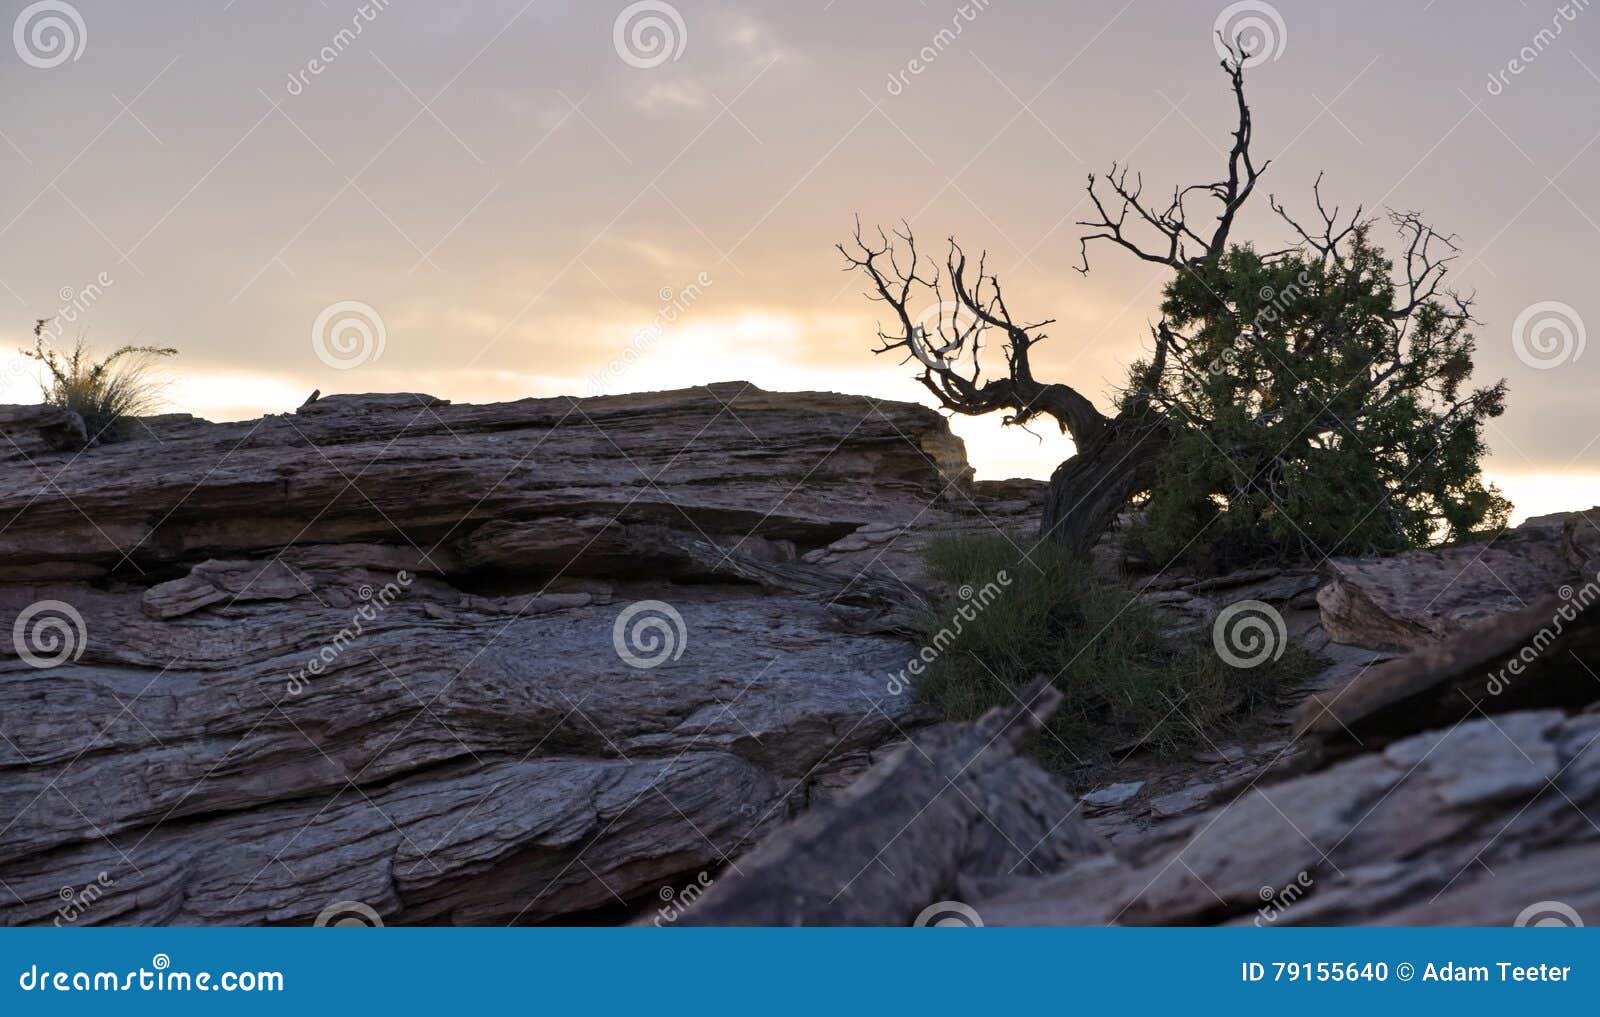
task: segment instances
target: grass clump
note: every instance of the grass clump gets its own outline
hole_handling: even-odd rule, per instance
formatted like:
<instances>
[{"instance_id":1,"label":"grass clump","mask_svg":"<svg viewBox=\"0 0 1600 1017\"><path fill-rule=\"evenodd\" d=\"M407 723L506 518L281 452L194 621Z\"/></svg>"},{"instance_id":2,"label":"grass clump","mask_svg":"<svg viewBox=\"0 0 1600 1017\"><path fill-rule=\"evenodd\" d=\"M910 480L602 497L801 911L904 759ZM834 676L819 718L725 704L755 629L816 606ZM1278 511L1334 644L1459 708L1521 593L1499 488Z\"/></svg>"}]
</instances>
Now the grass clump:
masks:
<instances>
[{"instance_id":1,"label":"grass clump","mask_svg":"<svg viewBox=\"0 0 1600 1017\"><path fill-rule=\"evenodd\" d=\"M40 319L34 326L35 347L19 351L25 356L42 364L48 376L40 381L45 402L78 413L91 440L113 440L121 434L120 424L127 418L149 414L158 406L159 384L149 376L149 367L155 359L174 355L179 351L169 347L124 345L98 360L81 336L69 352L59 352L50 346L44 330L50 319Z\"/></svg>"},{"instance_id":2,"label":"grass clump","mask_svg":"<svg viewBox=\"0 0 1600 1017\"><path fill-rule=\"evenodd\" d=\"M1279 657L1252 668L1233 667L1213 647L1210 631L1171 634L1179 621L1139 602L1129 584L1110 579L1048 542L1028 552L1027 561L1010 541L998 535L983 538L949 538L934 542L927 553L931 572L950 591L928 618L925 646L937 652L913 684L917 696L950 720L972 720L990 707L1017 704L1015 693L1039 673L1052 675L1065 700L1045 731L1037 737L1031 751L1048 767L1061 773L1111 762L1115 748L1135 741L1164 756L1220 745L1285 683L1312 673L1316 658L1291 641Z\"/></svg>"}]
</instances>

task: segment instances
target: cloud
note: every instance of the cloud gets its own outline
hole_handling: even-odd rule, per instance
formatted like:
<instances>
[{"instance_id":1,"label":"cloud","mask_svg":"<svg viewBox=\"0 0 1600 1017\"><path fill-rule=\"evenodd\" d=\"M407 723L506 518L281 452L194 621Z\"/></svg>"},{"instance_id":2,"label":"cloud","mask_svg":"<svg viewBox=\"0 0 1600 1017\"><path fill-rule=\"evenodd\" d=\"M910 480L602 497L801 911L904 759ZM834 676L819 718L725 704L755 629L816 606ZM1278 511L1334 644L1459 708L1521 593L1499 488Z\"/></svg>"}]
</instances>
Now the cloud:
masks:
<instances>
[{"instance_id":1,"label":"cloud","mask_svg":"<svg viewBox=\"0 0 1600 1017\"><path fill-rule=\"evenodd\" d=\"M688 46L694 47L700 38L709 37L698 55L694 66L711 69L694 73L687 70L687 63L671 64L652 70L656 77L634 97L634 104L646 112L659 113L714 108L716 96L729 101L758 74L777 63L792 65L802 62L800 54L784 44L770 25L745 13L724 17L697 36L698 25L691 24Z\"/></svg>"},{"instance_id":2,"label":"cloud","mask_svg":"<svg viewBox=\"0 0 1600 1017\"><path fill-rule=\"evenodd\" d=\"M698 79L684 77L677 80L653 83L636 98L636 105L647 112L656 112L675 109L686 109L697 110L706 108L710 103L710 89Z\"/></svg>"}]
</instances>

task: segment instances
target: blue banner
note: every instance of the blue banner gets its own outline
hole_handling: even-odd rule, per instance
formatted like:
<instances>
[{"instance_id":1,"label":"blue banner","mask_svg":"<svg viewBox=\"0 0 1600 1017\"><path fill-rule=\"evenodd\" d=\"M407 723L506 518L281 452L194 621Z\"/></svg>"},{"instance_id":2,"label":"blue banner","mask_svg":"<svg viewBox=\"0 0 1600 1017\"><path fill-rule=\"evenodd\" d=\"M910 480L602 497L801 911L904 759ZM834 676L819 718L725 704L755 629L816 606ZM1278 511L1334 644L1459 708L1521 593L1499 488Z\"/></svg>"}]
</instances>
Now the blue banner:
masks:
<instances>
[{"instance_id":1,"label":"blue banner","mask_svg":"<svg viewBox=\"0 0 1600 1017\"><path fill-rule=\"evenodd\" d=\"M531 1013L560 1010L584 1014L843 1013L1042 1014L1212 1012L1218 1007L1294 1007L1295 1017L1310 1013L1418 1012L1419 1007L1447 1007L1452 1016L1507 1007L1595 1006L1597 934L1587 929L882 929L788 930L692 929L182 929L0 930L0 1013L322 1012L347 1006L371 1013L459 1009L497 1002Z\"/></svg>"}]
</instances>

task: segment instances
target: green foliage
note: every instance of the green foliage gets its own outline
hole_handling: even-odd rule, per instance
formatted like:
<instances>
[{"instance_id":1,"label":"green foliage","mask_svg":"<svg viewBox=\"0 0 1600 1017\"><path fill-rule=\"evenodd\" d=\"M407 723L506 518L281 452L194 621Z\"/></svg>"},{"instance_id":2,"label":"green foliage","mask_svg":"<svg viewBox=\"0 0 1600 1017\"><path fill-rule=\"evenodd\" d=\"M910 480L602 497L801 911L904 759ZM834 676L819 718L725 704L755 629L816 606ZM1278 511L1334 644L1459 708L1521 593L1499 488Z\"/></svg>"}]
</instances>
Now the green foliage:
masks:
<instances>
[{"instance_id":1,"label":"green foliage","mask_svg":"<svg viewBox=\"0 0 1600 1017\"><path fill-rule=\"evenodd\" d=\"M19 351L44 366L48 376L41 384L45 402L71 410L81 416L91 440L106 440L119 436L119 424L124 418L146 414L156 407L159 388L147 372L152 359L176 355L175 348L126 345L118 348L102 359L95 359L92 350L80 336L69 353L61 353L50 347L44 333L48 318L36 322L33 332L35 339L34 348Z\"/></svg>"},{"instance_id":2,"label":"green foliage","mask_svg":"<svg viewBox=\"0 0 1600 1017\"><path fill-rule=\"evenodd\" d=\"M950 720L971 720L992 706L1015 705L1017 692L1039 673L1053 675L1064 696L1063 705L1031 749L1048 766L1059 771L1108 762L1114 747L1137 740L1166 755L1205 748L1220 742L1278 687L1313 670L1316 660L1296 645L1288 645L1280 659L1249 669L1231 667L1216 654L1207 632L1171 635L1176 620L1136 601L1132 589L1093 571L1088 563L1047 542L1030 551L1026 562L1007 539L999 536L935 541L928 554L931 573L952 591L929 618L925 645L943 648L914 686L917 696ZM1004 571L1007 581L981 610L959 595L960 587L981 591Z\"/></svg>"},{"instance_id":3,"label":"green foliage","mask_svg":"<svg viewBox=\"0 0 1600 1017\"><path fill-rule=\"evenodd\" d=\"M1369 237L1369 222L1354 226L1346 246L1332 253L1306 248L1262 256L1248 245L1233 245L1223 257L1178 274L1165 290L1164 319L1176 339L1174 360L1153 400L1170 413L1174 435L1134 540L1161 563L1180 557L1196 568L1224 570L1271 560L1322 559L1325 555L1383 553L1473 536L1503 526L1510 506L1480 475L1484 422L1503 411L1504 384L1468 392L1474 345L1467 303L1447 293L1397 296L1392 264ZM1412 217L1394 217L1401 229L1421 229Z\"/></svg>"}]
</instances>

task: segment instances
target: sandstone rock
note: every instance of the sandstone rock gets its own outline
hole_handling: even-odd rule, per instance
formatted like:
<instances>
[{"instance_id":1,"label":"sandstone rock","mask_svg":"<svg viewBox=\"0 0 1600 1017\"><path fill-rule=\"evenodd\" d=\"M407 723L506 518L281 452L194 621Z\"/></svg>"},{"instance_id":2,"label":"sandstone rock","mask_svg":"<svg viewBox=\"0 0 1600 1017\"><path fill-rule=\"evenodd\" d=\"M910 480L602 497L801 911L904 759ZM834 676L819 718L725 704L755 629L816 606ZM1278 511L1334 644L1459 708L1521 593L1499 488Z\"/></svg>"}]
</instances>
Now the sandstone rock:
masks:
<instances>
[{"instance_id":1,"label":"sandstone rock","mask_svg":"<svg viewBox=\"0 0 1600 1017\"><path fill-rule=\"evenodd\" d=\"M1576 592L1570 600L1553 593L1528 608L1488 618L1441 643L1423 646L1409 654L1366 669L1346 685L1313 695L1299 708L1297 728L1327 740L1341 742L1410 733L1433 726L1455 723L1477 712L1495 713L1538 706L1579 707L1596 700L1600 687L1594 676L1600 665L1600 589Z\"/></svg>"},{"instance_id":2,"label":"sandstone rock","mask_svg":"<svg viewBox=\"0 0 1600 1017\"><path fill-rule=\"evenodd\" d=\"M1315 572L1299 569L1262 568L1242 571L1218 577L1196 581L1188 588L1197 593L1220 594L1226 601L1255 600L1273 604L1286 603L1306 592L1316 590L1322 581Z\"/></svg>"},{"instance_id":3,"label":"sandstone rock","mask_svg":"<svg viewBox=\"0 0 1600 1017\"><path fill-rule=\"evenodd\" d=\"M836 800L805 813L737 863L679 923L691 925L906 925L932 906L948 900L962 878L999 876L1021 870L1042 873L1106 851L1105 845L1077 816L1078 803L1034 764L1014 756L1023 739L1037 732L1059 703L1062 695L1042 679L1019 693L1017 706L993 709L973 724L941 725L920 735L876 766Z\"/></svg>"},{"instance_id":4,"label":"sandstone rock","mask_svg":"<svg viewBox=\"0 0 1600 1017\"><path fill-rule=\"evenodd\" d=\"M1258 601L1269 605L1285 616L1290 635L1306 643L1305 632L1316 624L1317 617L1301 609L1306 598L1313 596L1320 582L1317 573L1308 570L1265 567L1241 571L1218 577L1199 579L1187 574L1162 572L1154 575L1133 577L1133 583L1141 603L1158 609L1173 620L1173 625L1163 630L1166 635L1177 638L1193 636L1210 626L1220 612L1230 605L1245 601Z\"/></svg>"},{"instance_id":5,"label":"sandstone rock","mask_svg":"<svg viewBox=\"0 0 1600 1017\"><path fill-rule=\"evenodd\" d=\"M1170 818L1190 813L1205 804L1216 790L1216 786L1208 783L1197 783L1158 797L1151 801L1151 813L1159 818Z\"/></svg>"},{"instance_id":6,"label":"sandstone rock","mask_svg":"<svg viewBox=\"0 0 1600 1017\"><path fill-rule=\"evenodd\" d=\"M1145 781L1132 781L1112 784L1095 790L1083 795L1081 801L1086 809L1115 807L1127 803L1145 786Z\"/></svg>"},{"instance_id":7,"label":"sandstone rock","mask_svg":"<svg viewBox=\"0 0 1600 1017\"><path fill-rule=\"evenodd\" d=\"M1332 657L1293 741L1259 744L1278 718L1265 718L1248 745L1205 754L1208 772L1130 770L1080 802L1015 750L1046 709L998 711L975 725L939 725L887 681L916 650L905 638L929 600L920 554L939 535L1001 532L1028 547L1043 484L971 484L962 450L937 414L917 407L827 394L772 395L737 383L671 393L459 407L423 394L324 397L286 415L222 425L178 415L144 419L126 442L83 449L70 419L38 407L0 409L0 456L0 621L23 632L0 652L0 924L59 921L62 888L97 883L108 890L72 924L308 924L334 900L362 900L391 925L620 920L686 874L716 871L715 885L679 924L907 923L938 900L970 903L987 924L1513 922L1532 901L1600 902L1582 876L1599 858L1600 712L1574 712L1600 699L1600 598L1575 589L1570 619L1546 596L1594 553L1582 514L1533 521L1490 544L1331 565L1318 619L1300 610L1319 577L1302 571L1255 570L1215 579L1165 575L1143 581L1146 598L1199 622L1239 599L1272 603L1293 637ZM61 616L68 643L30 642L44 608ZM1116 837L1114 850L1080 818L1085 807ZM1534 650L1512 682L1495 669Z\"/></svg>"},{"instance_id":8,"label":"sandstone rock","mask_svg":"<svg viewBox=\"0 0 1600 1017\"><path fill-rule=\"evenodd\" d=\"M493 559L492 532L473 536L482 524L498 521L510 566L527 561L529 532L540 522L604 516L622 525L658 524L730 544L753 536L821 547L870 523L909 522L958 498L954 488L970 474L960 444L937 413L919 406L828 394L773 395L741 382L668 393L459 406L420 396L327 396L292 414L223 425L176 419L133 430L130 440L77 453L43 452L0 476L0 582L115 572L134 576L211 558L268 555L289 545L386 544L413 549L427 562L435 550Z\"/></svg>"},{"instance_id":9,"label":"sandstone rock","mask_svg":"<svg viewBox=\"0 0 1600 1017\"><path fill-rule=\"evenodd\" d=\"M51 922L62 889L108 874L116 887L75 923L309 923L333 900L360 899L392 924L537 922L628 907L680 873L733 865L752 842L928 722L920 708L885 685L915 648L869 624L845 635L840 620L885 613L886 571L831 569L797 560L867 526L952 525L971 511L951 506L970 471L940 416L921 407L824 394L777 396L738 384L661 394L457 407L423 395L324 397L292 414L227 425L176 416L145 419L126 441L69 454L39 439L0 481L0 618L8 626L43 604L62 615L74 643L53 667L21 654L29 645L0 639L0 881L0 923ZM2 419L44 433L60 416L16 409Z\"/></svg>"},{"instance_id":10,"label":"sandstone rock","mask_svg":"<svg viewBox=\"0 0 1600 1017\"><path fill-rule=\"evenodd\" d=\"M1143 841L1121 845L1120 857L1093 857L1055 874L969 879L963 892L987 924L1376 924L1443 920L1476 924L1510 924L1516 916L1506 897L1527 905L1552 888L1582 882L1562 866L1595 856L1600 836L1584 813L1600 804L1600 753L1584 751L1600 732L1600 717L1567 718L1554 710L1473 719L1453 728L1431 731L1307 776L1252 789L1225 805L1154 829ZM1488 874L1514 864L1537 878L1526 883Z\"/></svg>"},{"instance_id":11,"label":"sandstone rock","mask_svg":"<svg viewBox=\"0 0 1600 1017\"><path fill-rule=\"evenodd\" d=\"M1580 571L1583 581L1600 581L1600 506L1587 511L1568 514L1562 522L1563 539L1569 562Z\"/></svg>"},{"instance_id":12,"label":"sandstone rock","mask_svg":"<svg viewBox=\"0 0 1600 1017\"><path fill-rule=\"evenodd\" d=\"M939 466L951 490L939 514L925 514L899 523L883 521L869 523L824 547L805 553L803 561L853 575L867 568L914 585L928 585L924 553L930 543L939 538L992 538L999 536L1012 541L1020 553L1035 547L1047 484L1031 480L979 481L969 485L960 483L960 476L943 465Z\"/></svg>"},{"instance_id":13,"label":"sandstone rock","mask_svg":"<svg viewBox=\"0 0 1600 1017\"><path fill-rule=\"evenodd\" d=\"M234 602L289 599L310 593L309 584L290 566L280 560L226 562L209 560L193 567L187 576L151 587L143 593L142 604L145 614L158 619L177 617L225 600Z\"/></svg>"},{"instance_id":14,"label":"sandstone rock","mask_svg":"<svg viewBox=\"0 0 1600 1017\"><path fill-rule=\"evenodd\" d=\"M45 405L0 405L0 461L17 464L28 464L34 456L81 449L88 441L84 423L79 415L64 408Z\"/></svg>"},{"instance_id":15,"label":"sandstone rock","mask_svg":"<svg viewBox=\"0 0 1600 1017\"><path fill-rule=\"evenodd\" d=\"M1446 548L1414 551L1384 558L1331 560L1324 565L1329 579L1318 592L1322 624L1336 642L1376 649L1404 651L1436 642L1483 619L1524 607L1571 579L1574 570L1565 552L1559 527L1527 524L1492 540Z\"/></svg>"}]
</instances>

